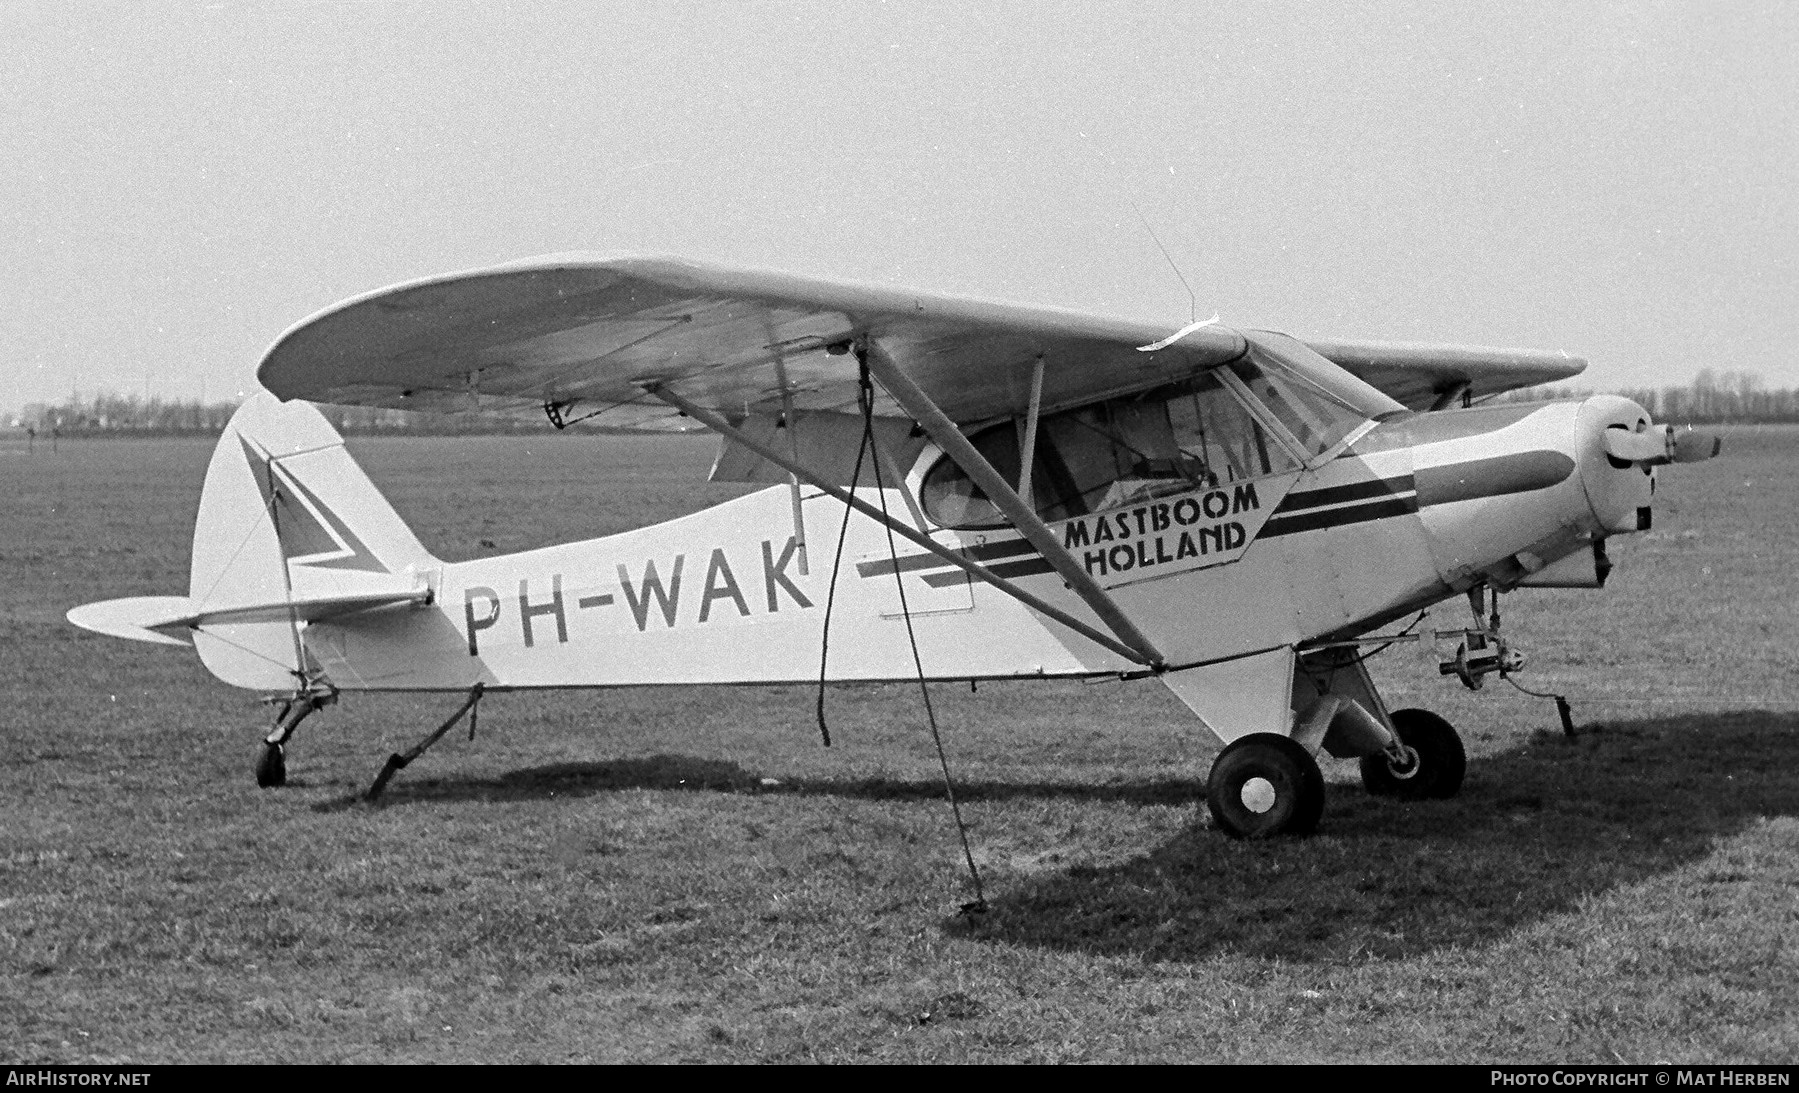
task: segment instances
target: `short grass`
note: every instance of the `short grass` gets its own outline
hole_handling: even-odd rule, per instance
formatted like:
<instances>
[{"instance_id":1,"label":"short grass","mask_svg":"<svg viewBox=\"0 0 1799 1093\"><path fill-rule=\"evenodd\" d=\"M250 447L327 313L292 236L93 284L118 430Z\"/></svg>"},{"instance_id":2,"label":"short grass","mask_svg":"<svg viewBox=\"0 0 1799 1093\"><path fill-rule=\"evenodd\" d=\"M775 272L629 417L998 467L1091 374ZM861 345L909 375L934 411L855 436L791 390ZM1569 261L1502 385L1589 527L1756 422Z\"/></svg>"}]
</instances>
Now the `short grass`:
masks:
<instances>
[{"instance_id":1,"label":"short grass","mask_svg":"<svg viewBox=\"0 0 1799 1093\"><path fill-rule=\"evenodd\" d=\"M62 621L67 606L96 598L179 590L208 445L190 441L68 443L55 455L0 452L0 1061L1347 1061L1794 1062L1799 1052L1799 627L1793 617L1799 430L1733 433L1723 458L1663 475L1657 530L1618 545L1619 570L1606 592L1541 591L1505 598L1506 627L1533 660L1525 684L1571 695L1582 735L1563 738L1551 704L1495 683L1476 695L1437 677L1426 649L1399 647L1376 662L1394 705L1430 705L1460 725L1473 755L1466 792L1453 801L1406 805L1366 797L1348 764L1329 764L1330 802L1318 837L1238 844L1209 829L1197 804L1215 745L1155 683L1001 684L934 689L991 911L971 920L956 911L972 894L914 687L834 688L827 697L835 747L820 747L808 687L502 695L486 703L475 742L455 734L397 778L380 806L352 803L383 761L450 711L452 698L353 697L306 723L290 751L290 786L259 792L248 767L269 711L211 679L188 654L87 636ZM730 489L694 485L711 453L703 442L569 437L354 442L355 449L431 547L460 558L601 533L720 500ZM1459 625L1458 607L1445 605L1432 624Z\"/></svg>"}]
</instances>

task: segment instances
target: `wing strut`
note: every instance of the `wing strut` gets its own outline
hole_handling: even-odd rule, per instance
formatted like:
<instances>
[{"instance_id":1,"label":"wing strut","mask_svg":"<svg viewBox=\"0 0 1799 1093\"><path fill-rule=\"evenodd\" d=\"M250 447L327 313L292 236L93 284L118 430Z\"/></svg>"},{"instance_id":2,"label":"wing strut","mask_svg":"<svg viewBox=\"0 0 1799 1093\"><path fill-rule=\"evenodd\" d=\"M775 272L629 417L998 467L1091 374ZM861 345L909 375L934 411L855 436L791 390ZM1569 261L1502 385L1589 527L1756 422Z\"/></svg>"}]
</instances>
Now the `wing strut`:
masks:
<instances>
[{"instance_id":1,"label":"wing strut","mask_svg":"<svg viewBox=\"0 0 1799 1093\"><path fill-rule=\"evenodd\" d=\"M803 576L809 574L808 552L802 510L802 500L798 475L790 475L790 497L797 550L798 572ZM777 359L777 369L782 388L783 412L782 420L794 459L798 460L798 423L794 413L791 388L787 380L784 362Z\"/></svg>"},{"instance_id":2,"label":"wing strut","mask_svg":"<svg viewBox=\"0 0 1799 1093\"><path fill-rule=\"evenodd\" d=\"M1160 663L1160 656L1152 660L1140 651L1024 591L917 530L885 515L880 510L820 476L772 446L761 442L729 424L723 417L693 403L667 387L658 385L646 388L651 395L675 407L714 431L731 439L917 545L966 572L971 576L995 587L1042 614L1109 650L1136 663L1154 666Z\"/></svg>"},{"instance_id":3,"label":"wing strut","mask_svg":"<svg viewBox=\"0 0 1799 1093\"><path fill-rule=\"evenodd\" d=\"M1102 588L1089 576L1036 513L978 451L949 417L883 353L871 351L860 341L855 348L860 359L891 396L960 467L1054 568L1119 640L1133 649L1133 659L1160 670L1166 659Z\"/></svg>"},{"instance_id":4,"label":"wing strut","mask_svg":"<svg viewBox=\"0 0 1799 1093\"><path fill-rule=\"evenodd\" d=\"M1041 399L1044 370L1044 356L1039 354L1034 363L1027 415L1022 433L1018 492L1022 501L1027 508L1032 506L1032 477L1037 433L1041 409Z\"/></svg>"}]
</instances>

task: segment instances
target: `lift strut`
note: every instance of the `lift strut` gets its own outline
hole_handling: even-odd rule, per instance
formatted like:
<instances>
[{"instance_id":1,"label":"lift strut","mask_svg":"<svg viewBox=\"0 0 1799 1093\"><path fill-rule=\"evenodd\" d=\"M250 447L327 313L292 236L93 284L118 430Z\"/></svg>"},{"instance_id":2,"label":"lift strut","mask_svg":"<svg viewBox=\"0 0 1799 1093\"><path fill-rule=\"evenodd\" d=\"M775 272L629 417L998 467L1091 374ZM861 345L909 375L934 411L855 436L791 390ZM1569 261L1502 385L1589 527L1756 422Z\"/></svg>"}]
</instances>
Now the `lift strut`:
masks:
<instances>
[{"instance_id":1,"label":"lift strut","mask_svg":"<svg viewBox=\"0 0 1799 1093\"><path fill-rule=\"evenodd\" d=\"M1158 670L1166 667L1164 656L1104 589L1098 585L1036 513L963 434L960 429L893 360L864 342L857 345L858 357L892 397L983 492L1108 628L1118 641L1130 649L1132 659Z\"/></svg>"},{"instance_id":2,"label":"lift strut","mask_svg":"<svg viewBox=\"0 0 1799 1093\"><path fill-rule=\"evenodd\" d=\"M757 439L734 427L719 414L699 406L667 387L655 386L648 388L650 394L674 406L716 432L731 439L852 508L977 579L993 586L1053 620L1123 657L1137 663L1156 666L1158 662L1142 651L1071 616L1067 613L1022 590L1014 584L913 528L884 514L877 508L789 457L778 449Z\"/></svg>"}]
</instances>

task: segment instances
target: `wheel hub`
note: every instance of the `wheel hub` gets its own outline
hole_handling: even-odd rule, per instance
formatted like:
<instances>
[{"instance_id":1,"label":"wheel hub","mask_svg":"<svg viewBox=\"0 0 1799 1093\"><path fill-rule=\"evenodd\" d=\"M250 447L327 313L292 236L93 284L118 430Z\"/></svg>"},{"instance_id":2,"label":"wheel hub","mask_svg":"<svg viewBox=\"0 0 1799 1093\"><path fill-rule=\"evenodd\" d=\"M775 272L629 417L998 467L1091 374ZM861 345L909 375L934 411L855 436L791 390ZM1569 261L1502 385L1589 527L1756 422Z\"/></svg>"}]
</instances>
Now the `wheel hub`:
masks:
<instances>
[{"instance_id":1,"label":"wheel hub","mask_svg":"<svg viewBox=\"0 0 1799 1093\"><path fill-rule=\"evenodd\" d=\"M1235 838L1261 838L1308 833L1314 829L1324 806L1324 780L1312 755L1290 737L1260 733L1241 737L1229 744L1215 761L1208 779L1207 802L1214 821L1221 830Z\"/></svg>"},{"instance_id":2,"label":"wheel hub","mask_svg":"<svg viewBox=\"0 0 1799 1093\"><path fill-rule=\"evenodd\" d=\"M1397 748L1397 756L1391 749L1387 754L1387 767L1392 776L1401 780L1410 779L1418 773L1420 766L1418 753L1411 747L1401 744Z\"/></svg>"},{"instance_id":3,"label":"wheel hub","mask_svg":"<svg viewBox=\"0 0 1799 1093\"><path fill-rule=\"evenodd\" d=\"M1256 814L1265 814L1275 806L1278 794L1273 784L1265 778L1253 777L1244 783L1239 793L1240 800L1245 808Z\"/></svg>"}]
</instances>

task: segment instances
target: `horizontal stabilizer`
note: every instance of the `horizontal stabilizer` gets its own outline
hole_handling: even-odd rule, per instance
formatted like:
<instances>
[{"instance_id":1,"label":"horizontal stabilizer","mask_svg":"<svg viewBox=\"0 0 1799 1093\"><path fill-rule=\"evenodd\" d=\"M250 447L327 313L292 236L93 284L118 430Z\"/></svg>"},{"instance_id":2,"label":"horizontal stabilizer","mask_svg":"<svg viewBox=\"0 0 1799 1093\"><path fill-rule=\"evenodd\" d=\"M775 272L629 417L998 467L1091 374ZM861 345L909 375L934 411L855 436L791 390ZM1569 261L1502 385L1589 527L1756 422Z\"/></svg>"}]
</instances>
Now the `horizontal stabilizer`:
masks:
<instances>
[{"instance_id":1,"label":"horizontal stabilizer","mask_svg":"<svg viewBox=\"0 0 1799 1093\"><path fill-rule=\"evenodd\" d=\"M151 596L109 600L82 605L67 611L66 618L74 625L100 634L132 640L171 645L187 645L192 643L182 638L159 632L156 628L180 619L191 610L191 600L185 596Z\"/></svg>"},{"instance_id":2,"label":"horizontal stabilizer","mask_svg":"<svg viewBox=\"0 0 1799 1093\"><path fill-rule=\"evenodd\" d=\"M197 612L190 597L138 597L90 603L70 610L66 616L72 624L106 635L162 644L189 644L181 634L213 624L258 622L319 621L383 607L428 604L432 598L429 588L407 576L405 588L306 597L270 602L238 604L213 604Z\"/></svg>"}]
</instances>

